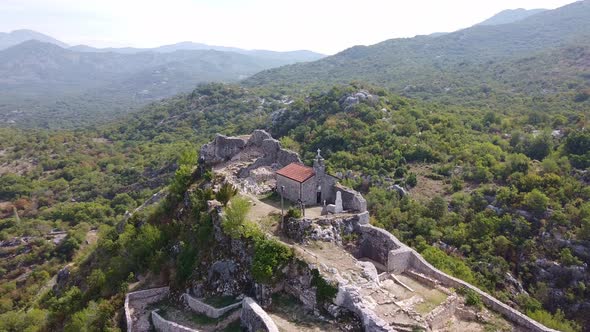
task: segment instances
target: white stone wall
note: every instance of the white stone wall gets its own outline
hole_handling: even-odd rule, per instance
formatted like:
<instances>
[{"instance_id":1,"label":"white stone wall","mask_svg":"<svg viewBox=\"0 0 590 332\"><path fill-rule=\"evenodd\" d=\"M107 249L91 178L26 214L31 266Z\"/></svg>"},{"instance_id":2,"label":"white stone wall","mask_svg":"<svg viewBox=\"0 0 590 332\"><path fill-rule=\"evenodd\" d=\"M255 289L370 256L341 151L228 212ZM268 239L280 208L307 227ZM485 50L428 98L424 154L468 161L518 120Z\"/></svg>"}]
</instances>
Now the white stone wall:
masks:
<instances>
[{"instance_id":1,"label":"white stone wall","mask_svg":"<svg viewBox=\"0 0 590 332\"><path fill-rule=\"evenodd\" d=\"M159 288L155 288L128 293L126 295L124 306L127 328L127 332L134 332L133 325L134 321L133 318L134 310L133 305L133 301L142 301L143 305L159 302L169 295L169 287L163 287Z\"/></svg>"},{"instance_id":2,"label":"white stone wall","mask_svg":"<svg viewBox=\"0 0 590 332\"><path fill-rule=\"evenodd\" d=\"M461 280L451 276L437 269L430 264L419 254L412 250L410 257L411 260L408 265L415 270L439 281L443 286L458 289L463 287L468 288L478 293L486 306L492 310L501 314L509 321L529 331L540 332L558 332L535 321L527 316L512 308L476 287Z\"/></svg>"},{"instance_id":3,"label":"white stone wall","mask_svg":"<svg viewBox=\"0 0 590 332\"><path fill-rule=\"evenodd\" d=\"M161 332L199 332L199 330L189 328L185 326L166 320L157 313L158 309L151 312L152 322L156 331Z\"/></svg>"},{"instance_id":4,"label":"white stone wall","mask_svg":"<svg viewBox=\"0 0 590 332\"><path fill-rule=\"evenodd\" d=\"M222 316L228 312L242 306L242 301L232 304L222 308L216 308L210 305L209 305L198 299L193 297L190 294L186 293L182 295L183 297L189 307L194 311L198 313L203 314L211 318L218 318Z\"/></svg>"},{"instance_id":5,"label":"white stone wall","mask_svg":"<svg viewBox=\"0 0 590 332\"><path fill-rule=\"evenodd\" d=\"M246 297L243 301L243 306L241 314L241 321L242 327L246 329L249 332L257 332L261 331L268 332L279 332L278 328L274 322L271 318L252 298Z\"/></svg>"}]
</instances>

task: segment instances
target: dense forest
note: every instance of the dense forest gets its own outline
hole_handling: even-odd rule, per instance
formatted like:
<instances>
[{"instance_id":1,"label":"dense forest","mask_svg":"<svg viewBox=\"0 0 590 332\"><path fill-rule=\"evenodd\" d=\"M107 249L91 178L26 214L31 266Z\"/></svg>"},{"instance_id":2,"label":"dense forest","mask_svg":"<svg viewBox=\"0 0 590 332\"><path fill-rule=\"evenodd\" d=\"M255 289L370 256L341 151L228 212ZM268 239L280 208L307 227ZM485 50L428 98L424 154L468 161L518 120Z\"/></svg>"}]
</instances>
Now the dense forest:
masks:
<instances>
[{"instance_id":1,"label":"dense forest","mask_svg":"<svg viewBox=\"0 0 590 332\"><path fill-rule=\"evenodd\" d=\"M256 128L266 128L286 146L300 153L305 160L311 160L317 148L321 148L332 173L343 175L345 183L365 193L375 224L389 230L422 253L434 265L478 286L547 325L571 332L587 325L588 272L586 263L590 255L590 179L586 170L590 165L590 135L585 129L589 113L568 110L484 112L478 109L425 102L394 95L381 88L356 83L326 88L309 95L287 96L267 90L215 84L201 86L191 93L160 102L120 122L91 130L60 132L1 129L1 224L2 253L1 286L0 328L11 331L85 327L97 330L117 327L122 297L128 285L151 269L154 274L163 261L174 270L184 260L170 251L176 235L164 239L171 197L179 199L190 181L198 147L218 133L245 134ZM168 183L171 194L154 208L146 209L128 221L124 212L133 210ZM54 277L67 264L71 275L65 285ZM410 193L402 197L391 185L400 183ZM65 231L64 239L55 238L60 231Z\"/></svg>"}]
</instances>

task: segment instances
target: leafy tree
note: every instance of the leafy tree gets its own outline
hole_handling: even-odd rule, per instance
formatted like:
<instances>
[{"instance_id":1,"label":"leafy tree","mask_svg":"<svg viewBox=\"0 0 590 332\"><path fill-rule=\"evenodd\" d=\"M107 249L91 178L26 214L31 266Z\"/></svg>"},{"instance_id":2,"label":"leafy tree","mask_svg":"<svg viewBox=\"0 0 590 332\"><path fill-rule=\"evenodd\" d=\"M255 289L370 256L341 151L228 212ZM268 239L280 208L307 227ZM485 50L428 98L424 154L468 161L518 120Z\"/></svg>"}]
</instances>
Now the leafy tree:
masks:
<instances>
[{"instance_id":1,"label":"leafy tree","mask_svg":"<svg viewBox=\"0 0 590 332\"><path fill-rule=\"evenodd\" d=\"M243 230L247 215L250 209L250 202L246 198L240 197L235 197L230 201L228 206L225 210L223 215L222 226L224 232L228 235L233 238L237 238L243 235Z\"/></svg>"},{"instance_id":2,"label":"leafy tree","mask_svg":"<svg viewBox=\"0 0 590 332\"><path fill-rule=\"evenodd\" d=\"M227 182L223 184L215 195L216 199L224 205L224 206L238 193L238 189L236 188L231 184Z\"/></svg>"}]
</instances>

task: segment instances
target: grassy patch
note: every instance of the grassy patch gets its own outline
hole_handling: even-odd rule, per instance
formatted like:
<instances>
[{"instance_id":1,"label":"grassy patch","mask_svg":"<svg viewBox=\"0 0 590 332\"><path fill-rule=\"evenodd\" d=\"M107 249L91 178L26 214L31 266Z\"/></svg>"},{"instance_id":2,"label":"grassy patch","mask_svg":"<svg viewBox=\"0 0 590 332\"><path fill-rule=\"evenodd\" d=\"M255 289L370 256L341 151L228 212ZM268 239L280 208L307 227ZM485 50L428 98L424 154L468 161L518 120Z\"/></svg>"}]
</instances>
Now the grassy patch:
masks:
<instances>
[{"instance_id":1,"label":"grassy patch","mask_svg":"<svg viewBox=\"0 0 590 332\"><path fill-rule=\"evenodd\" d=\"M203 303L204 302L216 308L221 308L234 304L238 302L235 297L231 296L217 296L215 297L211 297L203 299Z\"/></svg>"}]
</instances>

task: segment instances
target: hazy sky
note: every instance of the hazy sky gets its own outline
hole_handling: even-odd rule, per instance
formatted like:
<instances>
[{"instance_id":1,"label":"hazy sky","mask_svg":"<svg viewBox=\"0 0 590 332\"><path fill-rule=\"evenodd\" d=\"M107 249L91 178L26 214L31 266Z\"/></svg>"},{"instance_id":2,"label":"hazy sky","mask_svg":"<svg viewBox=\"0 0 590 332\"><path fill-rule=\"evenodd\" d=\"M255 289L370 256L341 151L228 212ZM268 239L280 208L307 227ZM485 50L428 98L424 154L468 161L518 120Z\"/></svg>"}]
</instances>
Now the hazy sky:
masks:
<instances>
[{"instance_id":1,"label":"hazy sky","mask_svg":"<svg viewBox=\"0 0 590 332\"><path fill-rule=\"evenodd\" d=\"M370 45L390 38L405 37L444 31L453 31L473 25L504 9L525 8L544 8L553 9L575 1L567 0L367 0L352 1L338 0L110 0L0 0L0 30L5 32L26 28L48 34L69 44L87 44L98 47L119 46L151 47L183 41L193 41L215 45L232 46L250 49L290 50L305 49L331 54L355 45Z\"/></svg>"}]
</instances>

